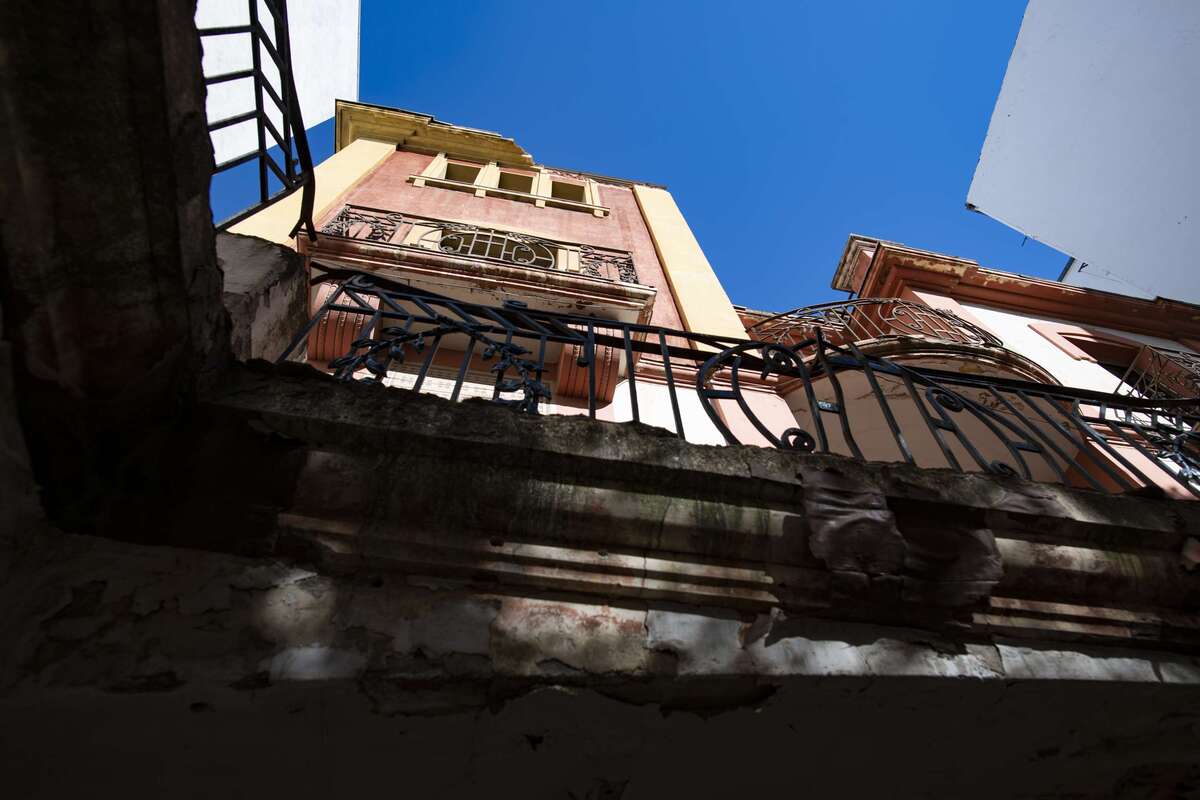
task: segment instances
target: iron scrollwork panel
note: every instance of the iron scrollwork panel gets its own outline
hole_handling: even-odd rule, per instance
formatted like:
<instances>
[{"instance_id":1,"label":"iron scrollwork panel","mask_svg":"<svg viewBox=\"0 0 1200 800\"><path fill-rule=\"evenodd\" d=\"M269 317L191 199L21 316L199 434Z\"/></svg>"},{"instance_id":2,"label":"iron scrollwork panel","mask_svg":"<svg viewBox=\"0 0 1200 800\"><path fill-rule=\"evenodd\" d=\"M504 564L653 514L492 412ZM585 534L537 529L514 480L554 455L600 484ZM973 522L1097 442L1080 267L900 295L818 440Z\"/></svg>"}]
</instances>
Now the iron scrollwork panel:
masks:
<instances>
[{"instance_id":1,"label":"iron scrollwork panel","mask_svg":"<svg viewBox=\"0 0 1200 800\"><path fill-rule=\"evenodd\" d=\"M1003 342L989 332L949 311L895 298L867 298L800 308L760 320L748 329L756 339L784 344L813 337L819 330L831 343L858 342L886 336L903 336L978 346L1001 347Z\"/></svg>"},{"instance_id":2,"label":"iron scrollwork panel","mask_svg":"<svg viewBox=\"0 0 1200 800\"><path fill-rule=\"evenodd\" d=\"M350 206L343 206L337 215L321 228L321 234L346 238L360 238L368 241L387 243L393 241L400 228L406 221L404 215L397 212L375 212Z\"/></svg>"},{"instance_id":3,"label":"iron scrollwork panel","mask_svg":"<svg viewBox=\"0 0 1200 800\"><path fill-rule=\"evenodd\" d=\"M445 225L422 236L419 243L445 253L491 259L519 265L551 270L558 269L557 256L557 246L546 240L523 234L510 233L472 226L470 225Z\"/></svg>"},{"instance_id":4,"label":"iron scrollwork panel","mask_svg":"<svg viewBox=\"0 0 1200 800\"><path fill-rule=\"evenodd\" d=\"M791 345L768 342L747 342L710 356L697 373L696 391L712 423L730 444L740 443L716 405L720 401L735 402L743 416L772 446L806 452L842 453L869 460L860 445L871 444L878 455L882 440L892 441L893 459L924 467L939 467L1082 485L1102 491L1129 491L1159 483L1146 474L1140 455L1158 466L1188 492L1200 498L1200 403L1193 400L1187 411L1140 408L1117 396L1072 396L1073 390L984 377L938 373L907 367L884 358L865 356L855 345L831 345L818 330L816 337ZM765 425L744 398L746 379L786 386L812 431L796 426L778 432ZM935 448L916 455L913 436ZM856 378L854 393L842 390L847 378Z\"/></svg>"},{"instance_id":5,"label":"iron scrollwork panel","mask_svg":"<svg viewBox=\"0 0 1200 800\"><path fill-rule=\"evenodd\" d=\"M456 399L468 374L486 361L495 377L493 399L528 413L539 413L552 394L544 374L556 355L559 379L565 353L577 360L588 388L588 414L596 417L597 352L604 348L615 360L623 356L632 419L639 420L639 386L645 370L665 382L676 432L683 435L682 375L694 376L694 392L716 431L730 444L742 444L733 430L754 430L768 445L789 450L847 455L858 458L1071 484L1103 491L1129 491L1145 487L1176 485L1200 497L1200 400L1150 400L1003 378L912 367L864 353L854 343L832 344L818 328L815 337L790 344L736 340L646 325L530 309L512 300L500 307L467 303L361 275L341 273L346 277L288 349L296 352L324 314L352 314L362 319L348 352L332 361L329 368L340 379L383 383L389 371L416 372L414 389L418 391L440 348L457 352L458 370L451 399ZM748 392L771 392L788 403L792 423L774 427L762 421ZM738 428L732 415L740 415L750 428Z\"/></svg>"},{"instance_id":6,"label":"iron scrollwork panel","mask_svg":"<svg viewBox=\"0 0 1200 800\"><path fill-rule=\"evenodd\" d=\"M328 366L338 380L383 384L390 370L403 368L411 355L422 355L414 389L419 391L444 340L453 337L464 338L468 344L464 351L451 399L457 399L477 348L481 361L491 363L491 372L495 374L494 401L520 411L536 414L540 403L550 401L553 394L542 378L546 367L545 339L537 353L513 341L513 322L500 315L491 315L507 333L498 336L496 323L482 321L472 313L475 308L426 293L405 294L386 290L366 275L354 275L340 284L289 348L289 353L295 350L323 315L340 311L371 318L359 338L352 342L347 353L330 361ZM518 394L518 398L503 398L502 394Z\"/></svg>"},{"instance_id":7,"label":"iron scrollwork panel","mask_svg":"<svg viewBox=\"0 0 1200 800\"><path fill-rule=\"evenodd\" d=\"M580 247L580 256L581 272L593 277L614 279L622 282L636 284L640 282L631 254L608 251L602 251L596 248L584 245Z\"/></svg>"},{"instance_id":8,"label":"iron scrollwork panel","mask_svg":"<svg viewBox=\"0 0 1200 800\"><path fill-rule=\"evenodd\" d=\"M403 247L417 247L457 256L483 259L532 268L560 271L568 268L562 258L563 253L578 252L578 272L587 276L638 285L639 278L631 253L586 245L572 245L531 235L395 212L345 205L320 230L326 236L355 239ZM412 242L411 235L399 235L406 224L412 229L427 230Z\"/></svg>"}]
</instances>

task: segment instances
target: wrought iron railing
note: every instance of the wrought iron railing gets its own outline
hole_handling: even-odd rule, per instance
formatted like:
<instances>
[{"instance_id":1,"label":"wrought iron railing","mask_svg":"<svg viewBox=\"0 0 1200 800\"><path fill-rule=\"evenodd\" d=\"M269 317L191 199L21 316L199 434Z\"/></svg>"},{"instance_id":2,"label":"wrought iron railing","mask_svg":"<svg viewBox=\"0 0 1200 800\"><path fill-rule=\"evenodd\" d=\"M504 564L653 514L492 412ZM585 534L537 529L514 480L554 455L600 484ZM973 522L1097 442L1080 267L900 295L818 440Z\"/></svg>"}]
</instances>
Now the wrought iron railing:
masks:
<instances>
[{"instance_id":1,"label":"wrought iron railing","mask_svg":"<svg viewBox=\"0 0 1200 800\"><path fill-rule=\"evenodd\" d=\"M890 298L868 298L803 307L772 316L757 322L747 330L757 340L785 344L814 338L819 330L826 342L840 344L892 337L905 337L968 345L999 347L1003 345L997 337L949 311L913 302Z\"/></svg>"},{"instance_id":2,"label":"wrought iron railing","mask_svg":"<svg viewBox=\"0 0 1200 800\"><path fill-rule=\"evenodd\" d=\"M244 154L217 164L213 173L220 173L254 160L258 162L259 202L220 223L219 228L227 228L298 190L303 190L299 217L290 235L294 236L303 228L311 241L316 235L312 218L315 198L314 168L293 76L287 18L286 0L247 0L249 20L246 24L198 29L202 41L213 37L249 34L252 67L204 77L206 86L250 79L253 85L254 108L208 123L208 133L251 122L256 126L257 143L254 149ZM278 71L278 87L274 86L263 71L264 52ZM267 34L259 15L259 1L267 9L274 38ZM269 152L272 146L279 146L283 156L283 166L279 165ZM280 119L280 129L272 121L267 102L273 105ZM272 194L269 178L272 174L283 187Z\"/></svg>"},{"instance_id":3,"label":"wrought iron railing","mask_svg":"<svg viewBox=\"0 0 1200 800\"><path fill-rule=\"evenodd\" d=\"M394 372L408 372L411 388L421 392L439 351L450 348L457 363L449 399L458 399L467 378L491 371L492 399L528 413L544 413L552 397L553 371L586 369L586 413L595 418L603 400L596 388L602 371L620 367L629 419L642 420L662 395L657 391L638 403L647 382L665 388L674 431L686 437L697 424L708 426L732 445L757 438L779 448L822 453L838 453L865 460L903 462L921 467L1021 477L1115 492L1162 486L1200 497L1200 401L1158 401L979 375L913 368L865 354L855 343L833 344L817 328L813 337L789 344L740 340L644 325L533 310L516 301L496 308L463 302L365 276L328 271L340 281L280 359L303 357L306 343L331 316L352 333L331 359L316 359L341 379L385 383ZM763 396L788 407L783 425L760 416ZM688 415L688 406L703 408L703 418Z\"/></svg>"},{"instance_id":4,"label":"wrought iron railing","mask_svg":"<svg viewBox=\"0 0 1200 800\"><path fill-rule=\"evenodd\" d=\"M433 250L444 254L549 270L573 272L593 277L635 284L640 282L630 252L585 245L578 245L536 236L413 214L347 204L319 230L322 235L339 238L364 240L375 244Z\"/></svg>"},{"instance_id":5,"label":"wrought iron railing","mask_svg":"<svg viewBox=\"0 0 1200 800\"><path fill-rule=\"evenodd\" d=\"M1200 398L1200 354L1180 351L1147 345L1142 347L1122 379L1119 394L1154 399L1183 398Z\"/></svg>"}]
</instances>

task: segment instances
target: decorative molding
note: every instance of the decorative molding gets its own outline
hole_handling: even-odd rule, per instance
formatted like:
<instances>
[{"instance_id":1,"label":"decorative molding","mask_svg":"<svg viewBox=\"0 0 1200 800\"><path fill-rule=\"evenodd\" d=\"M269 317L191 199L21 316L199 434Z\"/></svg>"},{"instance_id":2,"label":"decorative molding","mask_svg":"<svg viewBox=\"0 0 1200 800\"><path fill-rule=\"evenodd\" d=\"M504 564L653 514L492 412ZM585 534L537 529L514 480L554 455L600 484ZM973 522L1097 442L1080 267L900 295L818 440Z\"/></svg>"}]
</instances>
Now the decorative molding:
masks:
<instances>
[{"instance_id":1,"label":"decorative molding","mask_svg":"<svg viewBox=\"0 0 1200 800\"><path fill-rule=\"evenodd\" d=\"M1141 347L1140 342L1108 333L1100 333L1083 327L1054 322L1029 322L1029 327L1073 359L1098 363L1097 359L1091 354L1076 345L1073 339L1117 346L1129 349L1136 353Z\"/></svg>"},{"instance_id":2,"label":"decorative molding","mask_svg":"<svg viewBox=\"0 0 1200 800\"><path fill-rule=\"evenodd\" d=\"M1175 340L1184 337L1200 338L1200 306L1166 299L1144 300L986 268L973 261L852 235L834 278L833 288L858 291L861 297L901 297L905 291L926 290L952 297L958 301L1108 327ZM850 290L848 280L861 277L860 286ZM864 264L862 257L868 251L871 258Z\"/></svg>"},{"instance_id":3,"label":"decorative molding","mask_svg":"<svg viewBox=\"0 0 1200 800\"><path fill-rule=\"evenodd\" d=\"M496 133L444 123L429 115L361 103L337 100L335 115L335 150L339 150L360 137L390 143L410 149L445 153L451 156L515 166L533 166L532 156L512 140Z\"/></svg>"}]
</instances>

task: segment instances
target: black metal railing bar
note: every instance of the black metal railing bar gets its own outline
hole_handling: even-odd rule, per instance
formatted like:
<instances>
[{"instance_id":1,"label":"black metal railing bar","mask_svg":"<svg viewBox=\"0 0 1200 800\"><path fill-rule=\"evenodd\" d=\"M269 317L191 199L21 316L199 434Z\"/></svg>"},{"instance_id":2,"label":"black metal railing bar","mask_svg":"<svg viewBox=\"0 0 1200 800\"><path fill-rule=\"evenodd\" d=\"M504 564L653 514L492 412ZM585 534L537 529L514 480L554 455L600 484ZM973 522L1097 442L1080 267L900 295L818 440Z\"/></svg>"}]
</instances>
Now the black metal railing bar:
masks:
<instances>
[{"instance_id":1,"label":"black metal railing bar","mask_svg":"<svg viewBox=\"0 0 1200 800\"><path fill-rule=\"evenodd\" d=\"M204 77L207 86L246 79L253 81L254 109L209 122L209 133L252 120L257 127L257 146L249 152L217 164L213 174L221 173L254 160L258 162L259 202L220 223L219 228L225 229L297 191L302 190L300 215L289 236L294 236L303 228L310 240L315 240L316 233L312 218L315 198L314 167L303 121L293 75L287 19L286 0L262 0L270 16L274 40L267 34L259 15L258 0L248 0L249 23L242 25L202 28L197 31L202 39L220 36L249 34L252 64L250 68ZM264 73L264 52L277 70L280 84L277 90ZM278 112L282 130L276 126L267 110L268 100ZM281 167L269 152L273 145L280 149L284 162ZM269 178L273 174L283 188L272 194Z\"/></svg>"},{"instance_id":2,"label":"black metal railing bar","mask_svg":"<svg viewBox=\"0 0 1200 800\"><path fill-rule=\"evenodd\" d=\"M826 340L837 344L896 336L923 338L945 342L990 347L1001 347L1003 342L991 333L947 310L934 308L923 304L894 298L868 298L803 307L768 317L749 327L748 332L754 339L784 344L814 337L816 331L820 331Z\"/></svg>"},{"instance_id":3,"label":"black metal railing bar","mask_svg":"<svg viewBox=\"0 0 1200 800\"><path fill-rule=\"evenodd\" d=\"M1006 378L911 367L866 354L853 342L833 344L818 329L813 337L785 345L532 309L517 301L494 307L456 300L370 276L321 267L337 286L279 360L303 356L308 335L327 314L348 314L362 322L347 351L327 364L337 378L382 383L390 369L416 369L413 389L419 392L437 353L453 337L461 346L452 400L474 367L487 362L494 377L493 400L527 413L540 413L551 397L547 357L553 346L587 371L587 414L596 417L598 354L603 347L622 360L632 420L642 420L638 387L651 374L666 387L676 434L686 436L680 393L693 391L715 430L730 444L742 443L733 431L754 429L772 446L809 452L839 453L861 459L1043 480L1113 492L1133 491L1168 484L1200 498L1200 399L1170 400L1130 397ZM794 422L781 430L763 422L746 397L748 391L772 391L787 402ZM734 412L742 416L746 425L730 425Z\"/></svg>"}]
</instances>

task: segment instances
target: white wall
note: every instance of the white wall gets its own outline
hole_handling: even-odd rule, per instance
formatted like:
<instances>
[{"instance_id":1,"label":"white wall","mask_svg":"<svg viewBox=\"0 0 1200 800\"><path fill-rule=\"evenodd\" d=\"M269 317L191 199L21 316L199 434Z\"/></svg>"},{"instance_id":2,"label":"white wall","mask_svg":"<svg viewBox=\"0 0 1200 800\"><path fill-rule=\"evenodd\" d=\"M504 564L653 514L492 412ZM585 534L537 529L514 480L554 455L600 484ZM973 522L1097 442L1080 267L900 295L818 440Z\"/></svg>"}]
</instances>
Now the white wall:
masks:
<instances>
[{"instance_id":1,"label":"white wall","mask_svg":"<svg viewBox=\"0 0 1200 800\"><path fill-rule=\"evenodd\" d=\"M1000 337L1005 347L1026 357L1048 371L1065 386L1108 392L1113 392L1119 387L1119 380L1096 362L1077 360L1030 327L1030 323L1049 322L1075 325L1079 323L1052 318L1040 317L963 302L962 307ZM1090 329L1115 335L1138 342L1172 350L1189 351L1186 347L1174 341L1088 324Z\"/></svg>"},{"instance_id":2,"label":"white wall","mask_svg":"<svg viewBox=\"0 0 1200 800\"><path fill-rule=\"evenodd\" d=\"M1154 286L1157 282L1154 271L1148 271L1141 275L1127 276L1100 265L1072 258L1068 262L1060 279L1066 284L1137 297L1152 299L1159 295Z\"/></svg>"},{"instance_id":3,"label":"white wall","mask_svg":"<svg viewBox=\"0 0 1200 800\"><path fill-rule=\"evenodd\" d=\"M358 100L359 34L360 10L358 0L293 0L288 5L289 28L293 69L305 128L311 128L333 116L335 99ZM252 64L249 34L202 37L204 74L208 76L249 68ZM254 97L251 79L244 79L209 86L206 112L210 122L254 109ZM195 17L197 27L218 27L247 24L249 18L248 0L199 0ZM249 121L212 133L217 163L251 152L258 144L255 123ZM274 87L279 90L279 75L265 50L262 54L263 71ZM262 1L258 0L260 19L270 38L274 40L273 22ZM281 119L268 98L267 109L272 121L281 132Z\"/></svg>"},{"instance_id":4,"label":"white wall","mask_svg":"<svg viewBox=\"0 0 1200 800\"><path fill-rule=\"evenodd\" d=\"M1193 0L1030 0L992 117L968 197L968 204L1025 234L1089 264L1083 271L1068 270L1067 282L1135 296L1159 296L1200 303L1200 279L1192 263L1200 241L1200 145L1200 2Z\"/></svg>"},{"instance_id":5,"label":"white wall","mask_svg":"<svg viewBox=\"0 0 1200 800\"><path fill-rule=\"evenodd\" d=\"M710 419L696 391L677 384L676 393L686 441L697 444L725 445L725 439ZM664 384L659 384L639 379L637 386L639 418L642 423L675 432L674 416L668 387ZM621 381L615 388L611 409L612 421L629 421L633 419L628 381Z\"/></svg>"},{"instance_id":6,"label":"white wall","mask_svg":"<svg viewBox=\"0 0 1200 800\"><path fill-rule=\"evenodd\" d=\"M725 439L708 416L696 391L683 385L677 385L676 390L686 441L697 444L725 445ZM639 418L642 423L675 432L674 418L668 388L663 384L642 380L637 383ZM616 386L611 404L598 408L597 418L605 421L626 422L633 420L628 380L622 380ZM457 377L457 368L431 367L422 386L421 392L450 399ZM489 382L464 380L459 393L460 400L471 398L491 399L493 395L493 384ZM588 413L585 406L542 402L539 407L539 414L581 416ZM412 372L390 371L383 382L388 386L411 389L417 376ZM520 398L520 392L511 392L502 396L508 399ZM789 426L794 422L789 416Z\"/></svg>"}]
</instances>

